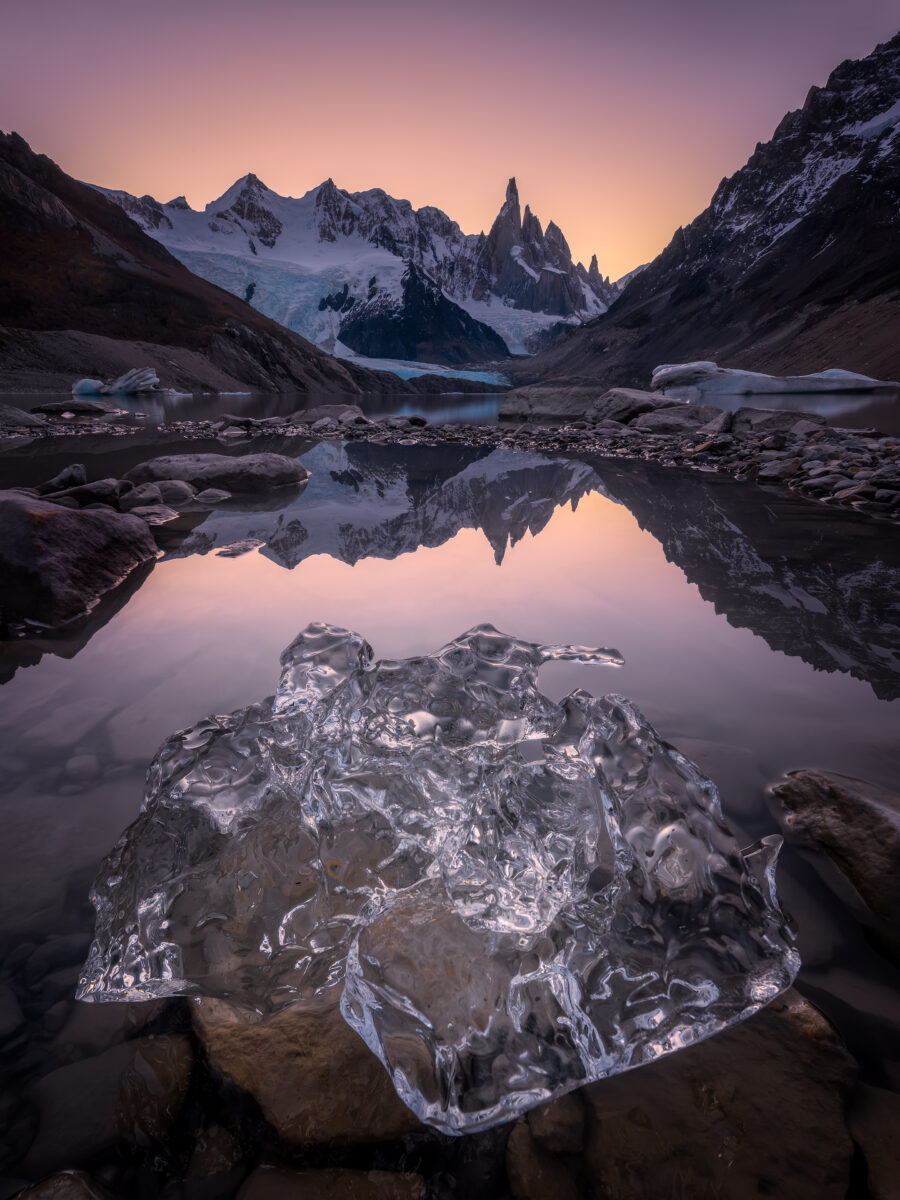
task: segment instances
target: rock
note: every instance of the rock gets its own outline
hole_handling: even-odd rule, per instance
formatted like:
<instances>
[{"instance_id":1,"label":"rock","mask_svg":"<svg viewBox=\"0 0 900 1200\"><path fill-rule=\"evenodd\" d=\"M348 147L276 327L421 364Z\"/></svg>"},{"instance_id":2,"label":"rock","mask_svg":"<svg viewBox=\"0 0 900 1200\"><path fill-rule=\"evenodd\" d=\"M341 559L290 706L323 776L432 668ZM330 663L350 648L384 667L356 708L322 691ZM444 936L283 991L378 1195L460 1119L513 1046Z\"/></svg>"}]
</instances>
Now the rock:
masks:
<instances>
[{"instance_id":1,"label":"rock","mask_svg":"<svg viewBox=\"0 0 900 1200\"><path fill-rule=\"evenodd\" d=\"M4 1042L18 1032L23 1022L23 1016L16 995L8 984L0 983L0 1042Z\"/></svg>"},{"instance_id":2,"label":"rock","mask_svg":"<svg viewBox=\"0 0 900 1200\"><path fill-rule=\"evenodd\" d=\"M64 401L49 401L34 407L33 412L51 415L61 415L68 412L76 415L105 417L118 411L112 405L89 400L77 399L73 397Z\"/></svg>"},{"instance_id":3,"label":"rock","mask_svg":"<svg viewBox=\"0 0 900 1200\"><path fill-rule=\"evenodd\" d=\"M296 487L305 483L310 475L307 469L295 459L269 452L234 456L211 454L188 454L158 457L140 464L126 473L125 478L136 484L166 480L183 481L202 489L221 488L234 493L243 493L291 486Z\"/></svg>"},{"instance_id":4,"label":"rock","mask_svg":"<svg viewBox=\"0 0 900 1200\"><path fill-rule=\"evenodd\" d=\"M680 404L667 407L659 407L655 411L642 413L632 423L632 427L646 433L679 434L687 432L695 432L718 415L719 410L712 406L697 404Z\"/></svg>"},{"instance_id":5,"label":"rock","mask_svg":"<svg viewBox=\"0 0 900 1200\"><path fill-rule=\"evenodd\" d=\"M39 1130L22 1166L30 1174L85 1162L120 1142L145 1147L164 1140L186 1097L191 1072L192 1053L189 1039L182 1035L139 1038L114 1047L100 1055L64 1066L39 1079L32 1089L29 1097L39 1114Z\"/></svg>"},{"instance_id":6,"label":"rock","mask_svg":"<svg viewBox=\"0 0 900 1200\"><path fill-rule=\"evenodd\" d=\"M95 1003L73 1002L51 1045L52 1056L60 1064L101 1054L112 1046L133 1038L162 1013L167 1003L164 999L130 1003Z\"/></svg>"},{"instance_id":7,"label":"rock","mask_svg":"<svg viewBox=\"0 0 900 1200\"><path fill-rule=\"evenodd\" d=\"M900 1131L900 1095L882 1088L859 1083L853 1096L849 1112L849 1126L854 1139L866 1158L868 1190L874 1200L900 1200L900 1141L897 1136Z\"/></svg>"},{"instance_id":8,"label":"rock","mask_svg":"<svg viewBox=\"0 0 900 1200\"><path fill-rule=\"evenodd\" d=\"M580 386L531 386L514 389L505 396L499 408L499 417L518 417L532 420L539 419L564 419L570 417L579 417L591 412L598 398L599 388Z\"/></svg>"},{"instance_id":9,"label":"rock","mask_svg":"<svg viewBox=\"0 0 900 1200\"><path fill-rule=\"evenodd\" d=\"M86 469L83 464L72 464L61 471L55 476L39 486L37 490L40 495L55 492L64 492L70 488L84 485L87 481Z\"/></svg>"},{"instance_id":10,"label":"rock","mask_svg":"<svg viewBox=\"0 0 900 1200\"><path fill-rule=\"evenodd\" d=\"M133 488L119 499L119 509L123 512L128 512L138 507L163 503L161 487L154 483L146 483Z\"/></svg>"},{"instance_id":11,"label":"rock","mask_svg":"<svg viewBox=\"0 0 900 1200\"><path fill-rule=\"evenodd\" d=\"M830 1024L792 989L740 1025L654 1063L594 1084L580 1091L590 1110L585 1158L592 1196L629 1200L676 1196L752 1200L767 1195L793 1200L845 1200L853 1151L844 1116L845 1095L853 1085L856 1068Z\"/></svg>"},{"instance_id":12,"label":"rock","mask_svg":"<svg viewBox=\"0 0 900 1200\"><path fill-rule=\"evenodd\" d=\"M2 605L5 620L29 619L53 627L88 613L102 595L120 583L137 566L156 557L156 545L146 525L134 516L96 511L80 511L13 492L0 492L0 571L4 579Z\"/></svg>"},{"instance_id":13,"label":"rock","mask_svg":"<svg viewBox=\"0 0 900 1200\"><path fill-rule=\"evenodd\" d=\"M363 423L369 423L359 406L346 404L325 404L306 409L298 410L285 419L289 423L311 425L322 419L329 419L342 423L353 423L361 418Z\"/></svg>"},{"instance_id":14,"label":"rock","mask_svg":"<svg viewBox=\"0 0 900 1200\"><path fill-rule=\"evenodd\" d=\"M45 427L47 423L44 418L13 406L4 405L0 404L0 429L36 428Z\"/></svg>"},{"instance_id":15,"label":"rock","mask_svg":"<svg viewBox=\"0 0 900 1200\"><path fill-rule=\"evenodd\" d=\"M513 1128L508 1141L506 1163L510 1193L514 1200L581 1200L582 1192L567 1165L541 1148L537 1143L525 1122L520 1120Z\"/></svg>"},{"instance_id":16,"label":"rock","mask_svg":"<svg viewBox=\"0 0 900 1200\"><path fill-rule=\"evenodd\" d=\"M232 498L232 493L223 489L213 488L206 488L193 496L193 503L211 507L226 502Z\"/></svg>"},{"instance_id":17,"label":"rock","mask_svg":"<svg viewBox=\"0 0 900 1200\"><path fill-rule=\"evenodd\" d=\"M715 438L731 433L734 419L734 413L727 410L722 410L714 417L703 425L698 432L708 438Z\"/></svg>"},{"instance_id":18,"label":"rock","mask_svg":"<svg viewBox=\"0 0 900 1200\"><path fill-rule=\"evenodd\" d=\"M671 407L672 401L667 397L661 397L659 394L636 389L615 387L606 391L593 404L592 414L597 420L608 419L627 424L641 414L665 407Z\"/></svg>"},{"instance_id":19,"label":"rock","mask_svg":"<svg viewBox=\"0 0 900 1200\"><path fill-rule=\"evenodd\" d=\"M800 419L819 428L825 426L825 418L816 414L798 413L795 409L772 410L742 407L733 414L732 432L739 437L764 436L777 432L791 433Z\"/></svg>"},{"instance_id":20,"label":"rock","mask_svg":"<svg viewBox=\"0 0 900 1200\"><path fill-rule=\"evenodd\" d=\"M58 492L45 493L43 498L57 503L64 499L74 500L81 507L94 503L103 503L115 507L118 503L119 497L131 490L130 485L111 476L103 479L66 488Z\"/></svg>"},{"instance_id":21,"label":"rock","mask_svg":"<svg viewBox=\"0 0 900 1200\"><path fill-rule=\"evenodd\" d=\"M794 844L825 854L852 888L861 903L856 905L860 917L872 930L877 941L896 961L900 960L900 794L851 777L814 770L801 770L790 773L770 789L786 836ZM833 883L831 875L825 875L826 882Z\"/></svg>"},{"instance_id":22,"label":"rock","mask_svg":"<svg viewBox=\"0 0 900 1200\"><path fill-rule=\"evenodd\" d=\"M16 1194L15 1200L112 1200L111 1194L104 1188L95 1183L85 1174L79 1171L62 1171Z\"/></svg>"},{"instance_id":23,"label":"rock","mask_svg":"<svg viewBox=\"0 0 900 1200\"><path fill-rule=\"evenodd\" d=\"M799 461L794 458L777 460L767 463L760 468L757 478L759 482L777 482L791 478L799 472Z\"/></svg>"},{"instance_id":24,"label":"rock","mask_svg":"<svg viewBox=\"0 0 900 1200\"><path fill-rule=\"evenodd\" d=\"M267 1119L285 1141L297 1145L322 1143L351 1144L389 1140L421 1127L418 1121L400 1100L384 1067L343 1019L337 1007L316 1013L293 1005L268 1018L224 1001L205 998L193 1002L194 1025L214 1068L255 1098Z\"/></svg>"},{"instance_id":25,"label":"rock","mask_svg":"<svg viewBox=\"0 0 900 1200\"><path fill-rule=\"evenodd\" d=\"M585 1116L583 1101L577 1091L562 1096L555 1100L531 1110L527 1117L530 1132L543 1148L552 1153L581 1153L584 1144Z\"/></svg>"},{"instance_id":26,"label":"rock","mask_svg":"<svg viewBox=\"0 0 900 1200\"><path fill-rule=\"evenodd\" d=\"M420 1200L424 1193L424 1181L419 1174L389 1172L377 1170L368 1171L340 1168L295 1170L263 1166L254 1171L237 1193L237 1200Z\"/></svg>"},{"instance_id":27,"label":"rock","mask_svg":"<svg viewBox=\"0 0 900 1200\"><path fill-rule=\"evenodd\" d=\"M151 525L162 525L177 519L180 514L175 510L163 504L138 506L131 510L132 515L141 519Z\"/></svg>"}]
</instances>

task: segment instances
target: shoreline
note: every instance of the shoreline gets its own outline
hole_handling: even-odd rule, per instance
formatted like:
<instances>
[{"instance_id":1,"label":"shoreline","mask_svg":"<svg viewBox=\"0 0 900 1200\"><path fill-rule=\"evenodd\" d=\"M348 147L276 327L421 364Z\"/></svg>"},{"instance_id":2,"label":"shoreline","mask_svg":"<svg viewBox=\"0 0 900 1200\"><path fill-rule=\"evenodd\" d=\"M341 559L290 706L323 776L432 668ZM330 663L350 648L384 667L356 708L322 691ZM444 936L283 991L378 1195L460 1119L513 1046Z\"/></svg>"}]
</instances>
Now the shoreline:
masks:
<instances>
[{"instance_id":1,"label":"shoreline","mask_svg":"<svg viewBox=\"0 0 900 1200\"><path fill-rule=\"evenodd\" d=\"M40 441L49 443L88 436L127 440L142 433L189 444L196 441L217 441L225 452L250 450L260 438L341 440L410 445L462 444L553 454L569 452L656 462L664 466L687 468L784 489L826 506L847 509L878 520L900 525L900 437L874 431L827 426L820 417L791 410L740 409L716 419L717 431L698 425L675 433L650 432L614 422L579 419L551 425L503 419L495 425L432 424L423 416L390 416L371 421L354 405L336 405L341 414L303 422L304 409L287 417L254 418L224 414L219 420L119 424L94 417L49 417L39 425L0 428L0 454ZM740 425L739 414L755 414Z\"/></svg>"}]
</instances>

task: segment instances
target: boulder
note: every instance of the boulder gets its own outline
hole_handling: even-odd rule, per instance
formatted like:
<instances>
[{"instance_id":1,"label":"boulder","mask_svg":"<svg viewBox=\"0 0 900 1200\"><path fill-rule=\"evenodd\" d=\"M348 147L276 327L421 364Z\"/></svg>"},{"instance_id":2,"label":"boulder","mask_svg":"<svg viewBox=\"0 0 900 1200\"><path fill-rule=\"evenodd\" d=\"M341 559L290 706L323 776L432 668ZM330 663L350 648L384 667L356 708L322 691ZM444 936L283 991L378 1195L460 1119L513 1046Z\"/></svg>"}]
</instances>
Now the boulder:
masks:
<instances>
[{"instance_id":1,"label":"boulder","mask_svg":"<svg viewBox=\"0 0 900 1200\"><path fill-rule=\"evenodd\" d=\"M151 526L167 524L172 521L177 520L180 514L175 510L163 504L137 506L131 510L132 515L141 519Z\"/></svg>"},{"instance_id":2,"label":"boulder","mask_svg":"<svg viewBox=\"0 0 900 1200\"><path fill-rule=\"evenodd\" d=\"M146 1147L163 1141L176 1118L186 1097L192 1068L191 1040L182 1035L138 1038L114 1047L99 1055L64 1066L37 1080L28 1097L39 1114L38 1132L22 1166L30 1175L85 1163L119 1143Z\"/></svg>"},{"instance_id":3,"label":"boulder","mask_svg":"<svg viewBox=\"0 0 900 1200\"><path fill-rule=\"evenodd\" d=\"M178 508L193 501L197 490L189 483L179 480L162 480L154 485L159 491L162 503L174 508Z\"/></svg>"},{"instance_id":4,"label":"boulder","mask_svg":"<svg viewBox=\"0 0 900 1200\"><path fill-rule=\"evenodd\" d=\"M359 406L347 404L325 404L306 409L297 410L286 419L289 423L311 425L320 420L327 419L333 420L340 424L366 424L370 423Z\"/></svg>"},{"instance_id":5,"label":"boulder","mask_svg":"<svg viewBox=\"0 0 900 1200\"><path fill-rule=\"evenodd\" d=\"M231 492L222 489L214 488L205 488L194 496L192 503L210 507L229 501L232 497Z\"/></svg>"},{"instance_id":6,"label":"boulder","mask_svg":"<svg viewBox=\"0 0 900 1200\"><path fill-rule=\"evenodd\" d=\"M162 493L159 485L154 483L146 483L133 488L119 499L119 509L123 512L128 512L137 507L163 503Z\"/></svg>"},{"instance_id":7,"label":"boulder","mask_svg":"<svg viewBox=\"0 0 900 1200\"><path fill-rule=\"evenodd\" d=\"M16 1194L15 1200L112 1200L111 1194L80 1171L62 1171Z\"/></svg>"},{"instance_id":8,"label":"boulder","mask_svg":"<svg viewBox=\"0 0 900 1200\"><path fill-rule=\"evenodd\" d=\"M337 1007L315 1011L294 1004L267 1018L223 1000L204 998L193 1001L194 1026L214 1069L252 1095L279 1135L290 1144L355 1144L389 1140L421 1127L415 1115L401 1102L384 1067L342 1017Z\"/></svg>"},{"instance_id":9,"label":"boulder","mask_svg":"<svg viewBox=\"0 0 900 1200\"><path fill-rule=\"evenodd\" d=\"M343 1168L309 1169L294 1170L275 1167L260 1167L251 1174L237 1193L237 1200L420 1200L424 1193L424 1182L421 1175L374 1170L368 1171Z\"/></svg>"},{"instance_id":10,"label":"boulder","mask_svg":"<svg viewBox=\"0 0 900 1200\"><path fill-rule=\"evenodd\" d=\"M499 408L499 417L515 417L527 419L563 419L581 417L592 411L600 393L598 387L582 386L561 386L555 387L543 385L518 388L506 394Z\"/></svg>"},{"instance_id":11,"label":"boulder","mask_svg":"<svg viewBox=\"0 0 900 1200\"><path fill-rule=\"evenodd\" d=\"M632 427L646 433L663 434L671 434L694 433L718 416L720 411L713 406L698 404L679 404L658 408L654 411L647 411L635 418Z\"/></svg>"},{"instance_id":12,"label":"boulder","mask_svg":"<svg viewBox=\"0 0 900 1200\"><path fill-rule=\"evenodd\" d=\"M88 613L103 594L118 585L134 568L156 557L156 544L146 524L134 516L110 512L73 509L11 491L0 492L0 572L4 581L2 597L3 617L7 620L29 619L49 626L59 625Z\"/></svg>"},{"instance_id":13,"label":"boulder","mask_svg":"<svg viewBox=\"0 0 900 1200\"><path fill-rule=\"evenodd\" d=\"M87 481L86 469L83 464L71 464L49 480L38 486L37 491L42 495L50 493L64 491L69 488L84 485Z\"/></svg>"},{"instance_id":14,"label":"boulder","mask_svg":"<svg viewBox=\"0 0 900 1200\"><path fill-rule=\"evenodd\" d=\"M787 839L796 845L824 854L852 889L851 901L859 917L870 927L878 944L896 961L900 962L900 794L858 779L824 771L798 770L789 774L769 790ZM824 879L833 886L833 877L829 872Z\"/></svg>"},{"instance_id":15,"label":"boulder","mask_svg":"<svg viewBox=\"0 0 900 1200\"><path fill-rule=\"evenodd\" d=\"M819 428L825 426L825 418L814 414L785 409L775 410L741 407L734 413L732 427L733 435L741 437L767 436L775 432L791 433L802 420L805 428L811 424Z\"/></svg>"},{"instance_id":16,"label":"boulder","mask_svg":"<svg viewBox=\"0 0 900 1200\"><path fill-rule=\"evenodd\" d=\"M131 490L131 484L112 477L71 486L56 492L44 493L44 497L55 502L65 499L73 500L81 507L97 502L116 507L120 496Z\"/></svg>"},{"instance_id":17,"label":"boulder","mask_svg":"<svg viewBox=\"0 0 900 1200\"><path fill-rule=\"evenodd\" d=\"M42 416L30 413L16 407L0 404L0 430L10 429L31 428L45 427L47 423Z\"/></svg>"},{"instance_id":18,"label":"boulder","mask_svg":"<svg viewBox=\"0 0 900 1200\"><path fill-rule=\"evenodd\" d=\"M897 1136L900 1131L900 1095L882 1088L860 1084L854 1094L849 1113L850 1129L855 1142L861 1149L866 1160L868 1190L874 1200L900 1200L900 1141Z\"/></svg>"},{"instance_id":19,"label":"boulder","mask_svg":"<svg viewBox=\"0 0 900 1200\"><path fill-rule=\"evenodd\" d=\"M642 414L661 408L672 407L672 399L658 394L637 389L616 387L608 390L596 400L591 411L591 416L597 420L613 420L626 424Z\"/></svg>"},{"instance_id":20,"label":"boulder","mask_svg":"<svg viewBox=\"0 0 900 1200\"><path fill-rule=\"evenodd\" d=\"M584 1103L579 1092L566 1094L550 1102L529 1111L527 1118L530 1133L544 1148L552 1153L581 1153L584 1144L585 1128L585 1112Z\"/></svg>"},{"instance_id":21,"label":"boulder","mask_svg":"<svg viewBox=\"0 0 900 1200\"><path fill-rule=\"evenodd\" d=\"M94 416L103 417L120 412L115 407L108 403L82 399L74 396L64 401L48 401L34 407L33 412L54 416L58 416L67 412L81 416Z\"/></svg>"},{"instance_id":22,"label":"boulder","mask_svg":"<svg viewBox=\"0 0 900 1200\"><path fill-rule=\"evenodd\" d=\"M531 1132L528 1123L521 1121L514 1126L507 1143L506 1167L510 1193L514 1200L582 1200L583 1193L573 1172L567 1164L540 1147Z\"/></svg>"},{"instance_id":23,"label":"boulder","mask_svg":"<svg viewBox=\"0 0 900 1200\"><path fill-rule=\"evenodd\" d=\"M235 493L246 493L292 486L297 487L305 483L310 475L307 469L295 459L283 455L268 452L233 456L214 454L189 454L166 456L152 459L138 465L125 474L125 478L136 484L166 480L176 480L188 483L200 489L219 488Z\"/></svg>"},{"instance_id":24,"label":"boulder","mask_svg":"<svg viewBox=\"0 0 900 1200\"><path fill-rule=\"evenodd\" d=\"M237 1194L238 1200L302 1200L419 1200L424 1194L424 1181L419 1174L335 1168L293 1170L282 1168L262 1167L254 1171Z\"/></svg>"},{"instance_id":25,"label":"boulder","mask_svg":"<svg viewBox=\"0 0 900 1200\"><path fill-rule=\"evenodd\" d=\"M854 1082L856 1067L829 1022L792 989L738 1026L653 1063L586 1087L580 1091L589 1108L585 1164L593 1195L624 1200L682 1196L698 1200L758 1200L761 1195L796 1200L845 1200L854 1148L843 1116L846 1098Z\"/></svg>"}]
</instances>

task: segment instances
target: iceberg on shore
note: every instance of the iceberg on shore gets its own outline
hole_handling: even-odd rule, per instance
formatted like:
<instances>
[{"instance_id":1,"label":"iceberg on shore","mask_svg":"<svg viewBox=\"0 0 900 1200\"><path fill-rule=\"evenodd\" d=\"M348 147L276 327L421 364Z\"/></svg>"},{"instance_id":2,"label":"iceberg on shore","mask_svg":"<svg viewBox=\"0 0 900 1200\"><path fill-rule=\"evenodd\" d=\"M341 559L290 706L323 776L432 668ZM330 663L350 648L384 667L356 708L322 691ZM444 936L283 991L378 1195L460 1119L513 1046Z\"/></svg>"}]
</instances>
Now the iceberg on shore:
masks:
<instances>
[{"instance_id":1,"label":"iceberg on shore","mask_svg":"<svg viewBox=\"0 0 900 1200\"><path fill-rule=\"evenodd\" d=\"M152 368L133 368L116 379L105 382L91 378L83 378L72 384L72 395L91 396L97 395L108 396L118 396L137 395L151 392L173 398L188 397L191 393L181 393L171 389L160 389L158 373Z\"/></svg>"},{"instance_id":2,"label":"iceberg on shore","mask_svg":"<svg viewBox=\"0 0 900 1200\"><path fill-rule=\"evenodd\" d=\"M900 383L873 379L864 375L839 369L829 369L808 375L779 377L762 373L720 367L712 361L697 361L683 364L662 364L654 369L651 376L651 388L674 398L695 403L716 395L738 395L839 392L869 392L879 390L900 390Z\"/></svg>"},{"instance_id":3,"label":"iceberg on shore","mask_svg":"<svg viewBox=\"0 0 900 1200\"><path fill-rule=\"evenodd\" d=\"M92 891L97 932L77 990L81 1000L137 1000L181 994L224 997L268 1013L292 1004L316 1013L339 1010L387 1069L400 1097L421 1120L452 1134L495 1125L579 1086L682 1049L754 1013L791 984L800 962L773 888L777 836L742 852L722 815L715 787L687 758L665 743L628 700L576 691L557 704L537 689L538 670L549 659L619 665L616 651L534 645L480 624L430 656L377 662L362 637L331 625L313 624L285 651L276 695L227 716L212 716L168 739L150 766L145 808L101 867Z\"/></svg>"}]
</instances>

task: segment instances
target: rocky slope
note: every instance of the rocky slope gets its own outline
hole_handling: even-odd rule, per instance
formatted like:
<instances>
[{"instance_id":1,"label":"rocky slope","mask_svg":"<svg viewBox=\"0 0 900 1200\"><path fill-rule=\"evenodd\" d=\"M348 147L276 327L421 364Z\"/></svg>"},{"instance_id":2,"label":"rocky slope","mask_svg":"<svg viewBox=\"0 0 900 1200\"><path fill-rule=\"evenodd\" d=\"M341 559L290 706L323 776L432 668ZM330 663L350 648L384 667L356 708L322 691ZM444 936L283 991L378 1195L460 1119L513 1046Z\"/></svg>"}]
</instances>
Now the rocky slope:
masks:
<instances>
[{"instance_id":1,"label":"rocky slope","mask_svg":"<svg viewBox=\"0 0 900 1200\"><path fill-rule=\"evenodd\" d=\"M77 376L117 374L120 366L154 365L167 385L227 390L242 386L270 390L353 392L402 388L393 377L381 376L338 361L223 290L194 275L107 198L66 175L48 158L34 153L17 134L0 136L0 388L69 386Z\"/></svg>"},{"instance_id":2,"label":"rocky slope","mask_svg":"<svg viewBox=\"0 0 900 1200\"><path fill-rule=\"evenodd\" d=\"M507 345L489 326L477 321L462 308L448 300L441 290L421 269L410 263L402 278L400 298L373 285L366 300L351 305L340 327L340 338L343 344L363 356L428 362L446 365L455 365L477 360L494 360L507 357Z\"/></svg>"},{"instance_id":3,"label":"rocky slope","mask_svg":"<svg viewBox=\"0 0 900 1200\"><path fill-rule=\"evenodd\" d=\"M195 272L244 298L266 314L330 350L337 340L352 346L345 335L351 322L356 333L369 316L368 301L373 290L399 305L403 303L403 278L410 263L444 293L448 322L441 341L431 334L432 357L444 363L449 350L474 362L531 350L564 327L600 314L618 293L617 286L601 275L594 256L589 268L574 263L564 236L552 221L545 231L527 206L522 217L515 180L510 180L504 203L489 234L467 235L442 211L433 207L414 208L379 189L353 193L338 189L331 179L299 198L282 197L249 173L201 212L191 210L182 196L164 205L148 195L139 198L122 191L103 192ZM390 357L373 331L363 337L370 356ZM474 321L494 331L503 345L475 326ZM470 322L462 329L463 316L453 308L469 314Z\"/></svg>"},{"instance_id":4,"label":"rocky slope","mask_svg":"<svg viewBox=\"0 0 900 1200\"><path fill-rule=\"evenodd\" d=\"M710 358L726 365L783 374L799 374L837 366L882 378L898 378L900 363L900 33L862 60L842 62L822 89L813 86L802 109L786 114L769 142L760 145L743 168L720 184L708 208L687 228L679 229L664 252L632 280L609 312L584 327L563 335L549 351L527 366L531 378L586 377L610 384L646 386L652 368L661 363Z\"/></svg>"}]
</instances>

